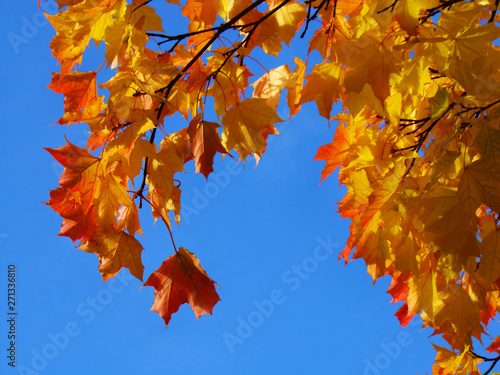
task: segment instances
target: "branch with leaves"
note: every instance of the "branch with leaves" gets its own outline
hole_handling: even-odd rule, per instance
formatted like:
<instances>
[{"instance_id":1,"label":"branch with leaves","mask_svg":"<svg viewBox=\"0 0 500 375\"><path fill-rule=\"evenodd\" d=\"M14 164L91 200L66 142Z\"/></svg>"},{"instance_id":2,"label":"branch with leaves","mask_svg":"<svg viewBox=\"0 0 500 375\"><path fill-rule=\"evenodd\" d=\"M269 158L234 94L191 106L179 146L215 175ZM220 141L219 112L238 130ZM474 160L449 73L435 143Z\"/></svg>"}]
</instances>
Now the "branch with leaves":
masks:
<instances>
[{"instance_id":1,"label":"branch with leaves","mask_svg":"<svg viewBox=\"0 0 500 375\"><path fill-rule=\"evenodd\" d=\"M50 88L66 97L60 124L85 123L91 132L85 150L70 143L47 151L65 167L57 188L51 191L48 205L62 217L61 235L69 237L82 251L97 254L104 281L126 268L139 279L143 280L142 246L135 236L142 231L138 214L144 200L156 220L161 219L167 227L175 251L143 284L155 288L154 308L167 323L183 301L190 303L196 316L210 312L219 299L212 279L206 274L195 255L175 244L172 220L181 224L181 182L185 164L194 161L195 171L209 178L216 155L238 156L243 164L251 155L258 161L266 150L268 137L276 134L277 108L288 107L291 118L312 101L326 122L337 124L332 140L319 148L315 159L325 161L322 180L339 168L339 180L348 190L338 205L339 214L351 221L349 236L340 257L347 261L363 258L374 281L388 274L392 281L388 293L401 305L395 315L404 327L419 313L425 325L444 338L450 348L437 347L435 369L438 374L477 374L478 363L499 361L475 355L473 338L481 339L500 306L499 218L500 212L500 82L497 14L498 0L478 2L461 0L414 2L396 1L266 0L229 2L224 0L186 0L180 7L176 0L168 0L170 14L158 16L153 1L109 0L105 6L86 1L75 0L56 16L47 16L57 32L50 46L62 69L53 75ZM105 49L105 64L115 76L103 83L99 71L78 70L91 39ZM187 30L163 30L173 13L186 18ZM287 60L282 51L290 46L297 57ZM300 50L294 43L307 37L307 46ZM109 92L106 98L98 95L97 86ZM186 125L177 130L179 121Z\"/></svg>"}]
</instances>

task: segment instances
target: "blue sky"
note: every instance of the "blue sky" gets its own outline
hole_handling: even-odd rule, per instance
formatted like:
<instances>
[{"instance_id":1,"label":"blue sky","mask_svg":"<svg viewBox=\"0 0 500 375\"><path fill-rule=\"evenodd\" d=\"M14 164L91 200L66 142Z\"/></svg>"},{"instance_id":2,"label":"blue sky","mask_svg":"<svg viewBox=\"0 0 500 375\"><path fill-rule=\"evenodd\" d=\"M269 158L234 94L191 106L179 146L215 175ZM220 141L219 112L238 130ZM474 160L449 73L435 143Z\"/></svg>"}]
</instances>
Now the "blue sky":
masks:
<instances>
[{"instance_id":1,"label":"blue sky","mask_svg":"<svg viewBox=\"0 0 500 375\"><path fill-rule=\"evenodd\" d=\"M0 374L192 374L198 371L209 374L331 374L364 375L429 373L435 353L429 342L429 330L421 331L419 318L403 329L393 315L397 309L385 293L390 280L379 280L374 288L363 261L354 261L346 267L336 259L348 235L348 221L341 220L334 205L344 195L334 175L319 186L322 163L313 161L317 148L332 140L333 130L318 114L314 105L306 105L300 114L278 127L282 135L274 137L256 169L251 159L244 167L228 158L216 162L216 171L207 183L201 174L194 175L194 167L190 162L182 176L183 206L192 208L174 232L176 243L195 253L207 272L222 287L218 291L222 301L215 306L213 313L196 320L189 306L183 304L166 329L160 316L151 310L154 288L140 288L141 283L123 269L114 281L102 282L97 257L75 249L69 238L57 237L61 218L42 202L49 200L49 190L55 188L61 169L43 147L61 147L65 136L74 144L84 146L87 135L84 125L63 127L53 123L62 115L63 97L47 89L53 71L59 70L48 46L54 33L34 1L21 0L5 6L0 35L3 121L1 141L0 260L1 283ZM154 227L148 208L142 215L145 277L158 268L163 260L173 253L168 233L162 224ZM7 267L13 263L16 267L16 369L7 366ZM54 2L43 5L53 14ZM283 109L279 115L288 117Z\"/></svg>"}]
</instances>

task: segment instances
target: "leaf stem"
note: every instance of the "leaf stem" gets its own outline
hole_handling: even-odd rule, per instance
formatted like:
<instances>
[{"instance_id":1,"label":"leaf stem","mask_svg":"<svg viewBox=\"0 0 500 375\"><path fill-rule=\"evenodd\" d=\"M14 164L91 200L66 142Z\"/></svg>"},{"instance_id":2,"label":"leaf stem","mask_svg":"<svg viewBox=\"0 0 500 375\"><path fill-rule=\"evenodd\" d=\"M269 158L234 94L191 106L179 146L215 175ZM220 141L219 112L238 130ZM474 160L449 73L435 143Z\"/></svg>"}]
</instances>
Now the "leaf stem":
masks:
<instances>
[{"instance_id":1,"label":"leaf stem","mask_svg":"<svg viewBox=\"0 0 500 375\"><path fill-rule=\"evenodd\" d=\"M145 200L146 202L150 204L150 206L156 210L160 216L160 217L166 226L168 230L174 249L175 253L179 253L178 252L174 239L173 234L171 227L168 222L163 216L160 210L149 200L140 193L141 198Z\"/></svg>"}]
</instances>

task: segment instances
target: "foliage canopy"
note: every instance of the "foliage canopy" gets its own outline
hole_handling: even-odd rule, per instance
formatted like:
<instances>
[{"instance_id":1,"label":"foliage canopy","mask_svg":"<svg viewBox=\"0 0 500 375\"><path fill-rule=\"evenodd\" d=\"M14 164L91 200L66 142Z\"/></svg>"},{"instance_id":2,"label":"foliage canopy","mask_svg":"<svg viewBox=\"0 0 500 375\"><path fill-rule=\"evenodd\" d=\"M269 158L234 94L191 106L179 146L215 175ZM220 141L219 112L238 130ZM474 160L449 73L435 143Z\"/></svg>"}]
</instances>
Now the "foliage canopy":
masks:
<instances>
[{"instance_id":1,"label":"foliage canopy","mask_svg":"<svg viewBox=\"0 0 500 375\"><path fill-rule=\"evenodd\" d=\"M417 314L448 342L450 348L438 347L433 374L480 374L476 365L489 359L475 354L473 338L481 341L500 306L500 48L494 43L500 36L497 11L499 0L238 0L167 0L171 8L180 8L189 25L182 33L170 34L162 30L169 18L157 16L154 5L161 0L56 0L62 12L48 18L57 32L50 46L60 65L60 73L54 73L49 88L64 95L64 113L58 124L86 123L91 133L85 150L70 143L56 149L47 149L64 168L58 187L50 192L49 206L63 217L60 235L69 237L83 251L98 254L103 280L112 278L125 266L136 278L143 280L142 247L134 234L142 233L137 212L144 202L169 230L175 252L143 284L155 288L154 310L168 323L181 304L188 302L197 316L210 312L219 299L215 285L192 253L173 242L172 219L180 224L181 214L179 171L193 158L197 172L209 177L215 155L238 154L243 163L250 154L258 160L266 149L268 136L279 134L274 125L282 120L277 113L278 105L288 106L292 118L306 102L315 102L320 116L337 124L333 140L318 149L316 160L326 161L321 179L327 178L336 168L348 192L338 204L340 214L351 221L349 239L340 256L345 260L363 258L374 281L387 274L393 279L389 290L394 302L403 302L396 315L404 326ZM91 41L105 50L105 64L115 75L105 82L99 82L97 71L78 71L85 50ZM304 55L283 62L283 49L303 38ZM280 57L280 66L268 69L262 53ZM500 359L500 336L485 349L496 354L493 365ZM175 132L171 124L181 116L186 126ZM343 112L332 114L333 104L339 102ZM107 98L98 95L97 87L108 90Z\"/></svg>"}]
</instances>

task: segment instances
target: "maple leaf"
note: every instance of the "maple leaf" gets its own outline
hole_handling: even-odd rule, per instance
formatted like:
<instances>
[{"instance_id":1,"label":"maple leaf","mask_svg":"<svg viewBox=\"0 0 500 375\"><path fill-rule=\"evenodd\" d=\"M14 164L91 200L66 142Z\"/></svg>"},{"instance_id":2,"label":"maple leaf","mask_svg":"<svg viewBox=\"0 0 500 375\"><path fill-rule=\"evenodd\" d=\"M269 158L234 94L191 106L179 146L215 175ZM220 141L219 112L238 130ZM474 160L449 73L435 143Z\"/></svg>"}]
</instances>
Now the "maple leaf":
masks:
<instances>
[{"instance_id":1,"label":"maple leaf","mask_svg":"<svg viewBox=\"0 0 500 375\"><path fill-rule=\"evenodd\" d=\"M222 134L222 140L226 149L229 150L236 148L243 161L250 153L254 153L260 156L264 152L265 140L261 133L262 128L283 121L277 114L275 109L268 106L265 99L251 98L253 99L246 99L230 108L223 117L221 121L224 126Z\"/></svg>"},{"instance_id":2,"label":"maple leaf","mask_svg":"<svg viewBox=\"0 0 500 375\"><path fill-rule=\"evenodd\" d=\"M487 284L489 285L496 281L500 276L500 234L499 230L495 228L495 230L493 230L480 242L481 259L479 264L478 271L484 278Z\"/></svg>"},{"instance_id":3,"label":"maple leaf","mask_svg":"<svg viewBox=\"0 0 500 375\"><path fill-rule=\"evenodd\" d=\"M458 191L461 202L469 213L474 214L481 204L487 205L496 212L500 212L500 166L497 161L491 158L486 158L475 161L465 168L459 184Z\"/></svg>"},{"instance_id":4,"label":"maple leaf","mask_svg":"<svg viewBox=\"0 0 500 375\"><path fill-rule=\"evenodd\" d=\"M384 271L386 268L386 263L389 259L389 249L387 241L383 236L383 231L375 220L371 224L366 226L364 234L356 244L356 250L353 255L353 259L357 259L361 258L365 260L367 267L368 274L371 275L374 281L384 275Z\"/></svg>"},{"instance_id":5,"label":"maple leaf","mask_svg":"<svg viewBox=\"0 0 500 375\"><path fill-rule=\"evenodd\" d=\"M396 18L403 29L407 31L409 35L415 35L417 32L417 27L419 24L419 20L421 13L423 9L429 9L433 8L439 4L439 0L426 0L417 2L409 0L402 0L404 1L399 1L394 5L396 5L395 10Z\"/></svg>"},{"instance_id":6,"label":"maple leaf","mask_svg":"<svg viewBox=\"0 0 500 375\"><path fill-rule=\"evenodd\" d=\"M75 111L83 109L91 102L97 99L96 72L72 72L62 76L58 73L53 73L51 84L47 87L58 93L63 93L65 96L64 107L65 111Z\"/></svg>"},{"instance_id":7,"label":"maple leaf","mask_svg":"<svg viewBox=\"0 0 500 375\"><path fill-rule=\"evenodd\" d=\"M289 89L294 87L296 78L294 73L290 71L287 65L283 65L283 66L273 69L266 73L251 85L254 87L253 98L266 98L268 105L276 108L279 103L279 97L283 89Z\"/></svg>"},{"instance_id":8,"label":"maple leaf","mask_svg":"<svg viewBox=\"0 0 500 375\"><path fill-rule=\"evenodd\" d=\"M296 78L296 82L293 87L288 90L287 97L287 101L290 111L290 119L294 115L298 113L300 109L300 104L302 87L306 71L307 65L299 58L295 58L294 61L297 66L294 72Z\"/></svg>"},{"instance_id":9,"label":"maple leaf","mask_svg":"<svg viewBox=\"0 0 500 375\"><path fill-rule=\"evenodd\" d=\"M276 22L278 26L278 32L279 40L287 44L288 45L294 37L299 25L303 21L307 14L306 10L303 4L296 2L290 2L279 8L274 15ZM275 7L281 4L276 2ZM274 5L269 7L273 9Z\"/></svg>"},{"instance_id":10,"label":"maple leaf","mask_svg":"<svg viewBox=\"0 0 500 375\"><path fill-rule=\"evenodd\" d=\"M86 170L99 161L98 157L95 157L85 150L72 144L66 139L67 143L66 145L56 149L44 148L46 150L65 168L59 180L60 185L63 187L71 187L80 181L82 175Z\"/></svg>"},{"instance_id":11,"label":"maple leaf","mask_svg":"<svg viewBox=\"0 0 500 375\"><path fill-rule=\"evenodd\" d=\"M216 283L210 278L199 264L199 260L193 254L184 248L180 247L176 253L163 262L161 266L149 276L143 286L151 286L155 288L155 301L153 304L152 310L158 313L163 319L167 328L173 313L177 312L180 306L184 303L189 303L197 319L203 314L212 313L213 307L220 299L215 289Z\"/></svg>"},{"instance_id":12,"label":"maple leaf","mask_svg":"<svg viewBox=\"0 0 500 375\"><path fill-rule=\"evenodd\" d=\"M498 350L500 347L500 337L496 337L493 341L485 350L491 352L495 351L498 352Z\"/></svg>"},{"instance_id":13,"label":"maple leaf","mask_svg":"<svg viewBox=\"0 0 500 375\"><path fill-rule=\"evenodd\" d=\"M211 1L188 0L182 10L183 15L189 18L191 22L200 21L204 22L207 25L211 25L215 23L218 15L225 19L228 4L223 1L219 0Z\"/></svg>"},{"instance_id":14,"label":"maple leaf","mask_svg":"<svg viewBox=\"0 0 500 375\"><path fill-rule=\"evenodd\" d=\"M203 121L198 117L197 117L192 120L187 131L190 137L195 164L197 173L202 173L208 180L208 176L213 170L213 159L217 151L224 154L228 153L222 144L220 137L217 132L217 129L221 127L218 123Z\"/></svg>"},{"instance_id":15,"label":"maple leaf","mask_svg":"<svg viewBox=\"0 0 500 375\"><path fill-rule=\"evenodd\" d=\"M96 72L71 72L65 75L57 73L53 73L51 84L47 87L57 92L65 95L64 108L66 113L58 122L62 124L77 122L94 117L104 109L103 97L97 97Z\"/></svg>"},{"instance_id":16,"label":"maple leaf","mask_svg":"<svg viewBox=\"0 0 500 375\"><path fill-rule=\"evenodd\" d=\"M122 206L118 211L118 215L119 215L117 223L117 229L122 230L126 228L129 234L134 235L137 231L142 235L142 230L140 226L138 214L138 209L135 203L133 201L132 204L128 206Z\"/></svg>"},{"instance_id":17,"label":"maple leaf","mask_svg":"<svg viewBox=\"0 0 500 375\"><path fill-rule=\"evenodd\" d=\"M59 181L61 187L50 191L50 198L47 203L51 208L62 216L63 221L59 235L70 237L73 242L81 238L91 238L94 234L97 223L96 211L93 203L95 183L97 178L96 173L98 169L99 159L93 156L87 151L76 146L67 141L66 145L57 149L45 148L55 159L65 167Z\"/></svg>"},{"instance_id":18,"label":"maple leaf","mask_svg":"<svg viewBox=\"0 0 500 375\"><path fill-rule=\"evenodd\" d=\"M93 239L77 247L84 251L97 254L100 262L99 269L102 275L104 281L115 276L123 267L129 268L131 274L142 281L143 277L143 271L144 267L141 258L141 253L143 248L139 242L131 235L121 230L110 229L102 230L101 228Z\"/></svg>"},{"instance_id":19,"label":"maple leaf","mask_svg":"<svg viewBox=\"0 0 500 375\"><path fill-rule=\"evenodd\" d=\"M248 76L251 74L247 68L232 61L225 62L225 54L230 50L227 48L219 48L214 51L214 56L208 57L206 69L210 69L209 70L213 76L216 71L217 73L213 78L213 83L207 91L207 95L213 96L215 103L214 109L219 117L225 114L228 108L235 105L239 102L239 94L245 89L248 84Z\"/></svg>"},{"instance_id":20,"label":"maple leaf","mask_svg":"<svg viewBox=\"0 0 500 375\"><path fill-rule=\"evenodd\" d=\"M323 160L327 162L322 172L321 181L322 181L334 171L348 156L350 147L354 140L351 135L347 130L344 125L340 124L335 133L333 142L320 147L318 150L314 160Z\"/></svg>"},{"instance_id":21,"label":"maple leaf","mask_svg":"<svg viewBox=\"0 0 500 375\"><path fill-rule=\"evenodd\" d=\"M301 92L301 99L299 105L313 100L317 103L319 114L328 119L329 119L333 104L338 96L340 87L341 68L339 64L333 63L326 63L317 65L312 69L312 73L304 78L308 81Z\"/></svg>"},{"instance_id":22,"label":"maple leaf","mask_svg":"<svg viewBox=\"0 0 500 375\"><path fill-rule=\"evenodd\" d=\"M367 83L363 87L360 93L353 91L349 92L346 96L343 103L348 108L350 113L355 117L359 114L368 106L377 113L382 114L384 113L383 106L380 100L376 97L371 85Z\"/></svg>"},{"instance_id":23,"label":"maple leaf","mask_svg":"<svg viewBox=\"0 0 500 375\"><path fill-rule=\"evenodd\" d=\"M118 209L123 206L131 206L133 203L127 192L122 179L115 174L108 173L104 177L99 179L98 182L99 186L96 187L99 191L95 204L97 211L97 216L99 221L104 224L114 224L116 221Z\"/></svg>"},{"instance_id":24,"label":"maple leaf","mask_svg":"<svg viewBox=\"0 0 500 375\"><path fill-rule=\"evenodd\" d=\"M390 78L391 74L398 73L399 69L396 59L387 39L383 40L383 36L368 32L363 34L360 38L340 44L339 53L339 58L342 63L347 64L350 68L345 74L345 88L347 93L352 92L360 93L366 84L370 84L376 97L383 102L390 93ZM352 51L356 51L356 57L352 57Z\"/></svg>"},{"instance_id":25,"label":"maple leaf","mask_svg":"<svg viewBox=\"0 0 500 375\"><path fill-rule=\"evenodd\" d=\"M444 301L443 308L436 314L435 323L437 326L441 325L446 321L453 323L453 329L456 330L457 335L465 341L467 345L472 345L471 336L473 335L477 337L477 333L485 332L479 321L479 309L473 302L470 295L466 292L458 285L454 284L450 284L445 291L441 292L440 300Z\"/></svg>"}]
</instances>

